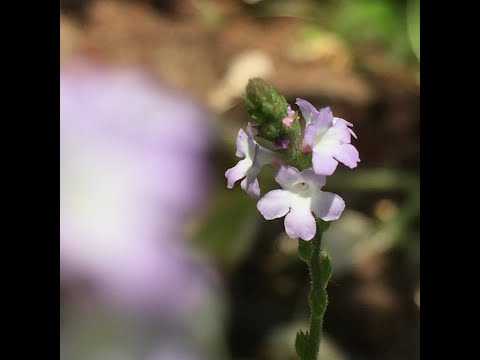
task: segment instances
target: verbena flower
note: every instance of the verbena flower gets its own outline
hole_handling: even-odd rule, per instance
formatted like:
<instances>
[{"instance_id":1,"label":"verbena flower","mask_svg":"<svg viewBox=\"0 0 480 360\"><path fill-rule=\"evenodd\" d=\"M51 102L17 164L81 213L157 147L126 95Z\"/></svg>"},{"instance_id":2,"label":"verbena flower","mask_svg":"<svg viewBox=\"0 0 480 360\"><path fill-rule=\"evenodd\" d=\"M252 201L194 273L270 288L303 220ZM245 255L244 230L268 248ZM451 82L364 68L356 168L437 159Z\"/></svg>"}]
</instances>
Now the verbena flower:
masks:
<instances>
[{"instance_id":1,"label":"verbena flower","mask_svg":"<svg viewBox=\"0 0 480 360\"><path fill-rule=\"evenodd\" d=\"M285 216L285 229L288 236L292 238L300 237L304 240L311 240L314 236L316 232L316 223L312 212L324 221L330 221L338 219L342 213L345 207L345 202L341 197L333 193L320 191L326 182L326 176L316 175L312 169L308 169L301 172L295 168L287 165L281 165L275 177L276 182L281 185L283 189L279 189L268 192L264 197L260 199L257 205L258 209L265 219L269 220Z\"/></svg>"},{"instance_id":2,"label":"verbena flower","mask_svg":"<svg viewBox=\"0 0 480 360\"><path fill-rule=\"evenodd\" d=\"M305 151L312 150L312 161L313 169L316 174L328 176L333 174L339 161L350 168L355 168L360 160L358 151L351 143L351 136L357 137L354 132L350 129L353 125L345 120L340 118L334 117L331 109L327 107L317 110L312 104L305 100L297 98L296 103L299 107L306 122L303 147Z\"/></svg>"},{"instance_id":3,"label":"verbena flower","mask_svg":"<svg viewBox=\"0 0 480 360\"><path fill-rule=\"evenodd\" d=\"M240 129L237 136L236 145L237 146L236 153L236 157L245 157L244 159L239 161L236 166L227 170L225 174L227 181L227 187L231 189L238 180L244 178L240 186L252 197L260 197L260 188L257 176L260 171L261 167L269 163L274 158L274 153L258 144L254 139L251 124L249 123L247 127L247 133L242 129Z\"/></svg>"}]
</instances>

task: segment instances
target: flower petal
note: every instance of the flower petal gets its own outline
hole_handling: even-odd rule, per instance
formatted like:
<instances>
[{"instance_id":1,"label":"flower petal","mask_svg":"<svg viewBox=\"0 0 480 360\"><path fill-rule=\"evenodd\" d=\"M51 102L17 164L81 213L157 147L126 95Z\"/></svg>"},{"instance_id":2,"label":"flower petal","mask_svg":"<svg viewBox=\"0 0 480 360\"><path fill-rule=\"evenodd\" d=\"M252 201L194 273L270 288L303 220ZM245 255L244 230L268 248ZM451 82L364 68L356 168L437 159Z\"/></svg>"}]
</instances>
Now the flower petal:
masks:
<instances>
[{"instance_id":1,"label":"flower petal","mask_svg":"<svg viewBox=\"0 0 480 360\"><path fill-rule=\"evenodd\" d=\"M234 186L235 182L241 179L246 176L247 172L251 165L251 161L248 159L244 159L240 161L232 168L228 169L225 173L225 175L227 179L227 186L230 190Z\"/></svg>"},{"instance_id":2,"label":"flower petal","mask_svg":"<svg viewBox=\"0 0 480 360\"><path fill-rule=\"evenodd\" d=\"M319 110L316 119L314 119L314 122L320 124L320 126L324 127L328 127L332 126L333 122L333 114L330 107L326 107Z\"/></svg>"},{"instance_id":3,"label":"flower petal","mask_svg":"<svg viewBox=\"0 0 480 360\"><path fill-rule=\"evenodd\" d=\"M287 165L284 165L280 166L275 176L275 178L276 182L282 186L282 188L288 188L300 179L300 174L299 170L294 167L292 167Z\"/></svg>"},{"instance_id":4,"label":"flower petal","mask_svg":"<svg viewBox=\"0 0 480 360\"><path fill-rule=\"evenodd\" d=\"M351 143L351 133L349 129L344 121L340 122L338 121L332 125L324 135L321 142L330 143Z\"/></svg>"},{"instance_id":5,"label":"flower petal","mask_svg":"<svg viewBox=\"0 0 480 360\"><path fill-rule=\"evenodd\" d=\"M246 157L249 151L248 136L243 129L240 129L237 136L236 143L236 156L239 157Z\"/></svg>"},{"instance_id":6,"label":"flower petal","mask_svg":"<svg viewBox=\"0 0 480 360\"><path fill-rule=\"evenodd\" d=\"M317 190L320 190L326 183L326 176L316 174L313 169L307 169L302 171L300 175L302 179L303 180L309 184Z\"/></svg>"},{"instance_id":7,"label":"flower petal","mask_svg":"<svg viewBox=\"0 0 480 360\"><path fill-rule=\"evenodd\" d=\"M307 202L300 204L295 204L285 218L285 228L287 235L291 238L301 238L306 241L311 240L314 236L316 232L316 223L314 218L308 206L305 206Z\"/></svg>"},{"instance_id":8,"label":"flower petal","mask_svg":"<svg viewBox=\"0 0 480 360\"><path fill-rule=\"evenodd\" d=\"M290 193L287 191L278 189L268 192L257 204L257 208L265 219L269 220L282 217L286 215L290 209L291 197Z\"/></svg>"},{"instance_id":9,"label":"flower petal","mask_svg":"<svg viewBox=\"0 0 480 360\"><path fill-rule=\"evenodd\" d=\"M323 152L314 150L312 157L312 163L315 174L321 175L328 176L333 174L338 164L338 161L334 159L331 155Z\"/></svg>"},{"instance_id":10,"label":"flower petal","mask_svg":"<svg viewBox=\"0 0 480 360\"><path fill-rule=\"evenodd\" d=\"M324 221L328 221L337 220L341 215L345 207L345 202L341 197L334 193L326 192L319 191L312 197L311 208L314 213Z\"/></svg>"},{"instance_id":11,"label":"flower petal","mask_svg":"<svg viewBox=\"0 0 480 360\"><path fill-rule=\"evenodd\" d=\"M347 166L352 169L356 167L357 167L358 162L360 162L359 153L358 151L353 145L349 144L342 144L339 148L335 154L335 158Z\"/></svg>"},{"instance_id":12,"label":"flower petal","mask_svg":"<svg viewBox=\"0 0 480 360\"><path fill-rule=\"evenodd\" d=\"M288 105L287 108L287 116L291 118L293 118L294 114L295 116L295 111L292 110L290 105Z\"/></svg>"},{"instance_id":13,"label":"flower petal","mask_svg":"<svg viewBox=\"0 0 480 360\"><path fill-rule=\"evenodd\" d=\"M333 122L334 124L338 121L344 122L347 125L351 127L353 127L353 124L349 122L344 119L336 117L333 118Z\"/></svg>"},{"instance_id":14,"label":"flower petal","mask_svg":"<svg viewBox=\"0 0 480 360\"><path fill-rule=\"evenodd\" d=\"M312 122L312 120L316 118L318 115L318 110L309 102L303 99L299 98L296 99L296 104L298 105L307 125Z\"/></svg>"},{"instance_id":15,"label":"flower petal","mask_svg":"<svg viewBox=\"0 0 480 360\"><path fill-rule=\"evenodd\" d=\"M253 160L253 165L259 169L265 165L269 164L276 154L271 150L267 149L256 143L255 144L255 150Z\"/></svg>"},{"instance_id":16,"label":"flower petal","mask_svg":"<svg viewBox=\"0 0 480 360\"><path fill-rule=\"evenodd\" d=\"M358 139L358 138L356 134L352 129L348 128L348 130L352 136L356 139Z\"/></svg>"},{"instance_id":17,"label":"flower petal","mask_svg":"<svg viewBox=\"0 0 480 360\"><path fill-rule=\"evenodd\" d=\"M317 127L313 124L309 124L305 127L304 138L304 143L306 143L312 149L315 143L315 139L317 132Z\"/></svg>"},{"instance_id":18,"label":"flower petal","mask_svg":"<svg viewBox=\"0 0 480 360\"><path fill-rule=\"evenodd\" d=\"M333 119L333 115L330 108L326 107L321 109L318 113L317 117L313 119L311 123L307 123L304 136L304 141L312 148L317 145L318 141L322 139L326 134L332 130ZM346 128L346 124L339 123L337 124L342 125ZM347 135L349 134L347 130Z\"/></svg>"},{"instance_id":19,"label":"flower petal","mask_svg":"<svg viewBox=\"0 0 480 360\"><path fill-rule=\"evenodd\" d=\"M339 121L342 122L347 125L349 133L356 139L358 139L357 135L355 133L350 127L353 127L353 124L349 122L344 119L339 118L335 117L334 116L333 122L334 124Z\"/></svg>"},{"instance_id":20,"label":"flower petal","mask_svg":"<svg viewBox=\"0 0 480 360\"><path fill-rule=\"evenodd\" d=\"M241 188L247 192L251 197L255 197L256 198L260 196L260 190L259 183L257 178L258 172L255 168L250 168L247 172L245 179L241 182Z\"/></svg>"}]
</instances>

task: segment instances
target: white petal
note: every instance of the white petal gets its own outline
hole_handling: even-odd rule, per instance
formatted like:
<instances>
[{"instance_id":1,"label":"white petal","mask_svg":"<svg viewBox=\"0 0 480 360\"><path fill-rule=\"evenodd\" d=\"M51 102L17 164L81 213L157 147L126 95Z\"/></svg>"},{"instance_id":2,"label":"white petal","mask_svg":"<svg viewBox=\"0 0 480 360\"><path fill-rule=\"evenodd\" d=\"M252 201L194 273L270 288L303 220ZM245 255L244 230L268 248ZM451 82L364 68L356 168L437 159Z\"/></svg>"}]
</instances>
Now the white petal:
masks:
<instances>
[{"instance_id":1,"label":"white petal","mask_svg":"<svg viewBox=\"0 0 480 360\"><path fill-rule=\"evenodd\" d=\"M314 218L310 210L309 201L300 201L293 204L290 211L285 218L285 228L287 235L291 238L301 238L306 241L311 240L314 236L316 232L316 223Z\"/></svg>"},{"instance_id":2,"label":"white petal","mask_svg":"<svg viewBox=\"0 0 480 360\"><path fill-rule=\"evenodd\" d=\"M292 194L285 190L277 189L269 192L261 199L258 201L257 208L265 219L269 220L282 217L286 215L290 208L290 204L292 200Z\"/></svg>"},{"instance_id":3,"label":"white petal","mask_svg":"<svg viewBox=\"0 0 480 360\"><path fill-rule=\"evenodd\" d=\"M231 189L234 186L235 182L241 179L246 176L247 172L250 168L252 164L251 160L248 159L244 159L240 161L232 168L228 169L225 173L228 183L227 182L227 187Z\"/></svg>"},{"instance_id":4,"label":"white petal","mask_svg":"<svg viewBox=\"0 0 480 360\"><path fill-rule=\"evenodd\" d=\"M313 150L312 160L313 168L316 174L321 175L328 176L333 174L337 167L338 161L333 158L329 153L321 152L323 151Z\"/></svg>"},{"instance_id":5,"label":"white petal","mask_svg":"<svg viewBox=\"0 0 480 360\"><path fill-rule=\"evenodd\" d=\"M282 188L288 188L296 183L296 182L301 181L300 173L299 170L294 167L286 165L282 165L278 170L275 176L275 178L276 182L282 186Z\"/></svg>"},{"instance_id":6,"label":"white petal","mask_svg":"<svg viewBox=\"0 0 480 360\"><path fill-rule=\"evenodd\" d=\"M358 162L360 162L359 153L358 151L353 145L349 144L342 144L337 151L335 155L335 158L342 163L352 169L356 167L357 167Z\"/></svg>"},{"instance_id":7,"label":"white petal","mask_svg":"<svg viewBox=\"0 0 480 360\"><path fill-rule=\"evenodd\" d=\"M245 178L241 183L241 187L252 197L256 198L260 196L260 190L259 183L257 177L258 172L255 168L250 168L247 172L247 174Z\"/></svg>"},{"instance_id":8,"label":"white petal","mask_svg":"<svg viewBox=\"0 0 480 360\"><path fill-rule=\"evenodd\" d=\"M313 195L312 200L311 207L314 213L324 221L328 221L337 220L341 215L345 207L345 202L341 197L334 193L318 191Z\"/></svg>"},{"instance_id":9,"label":"white petal","mask_svg":"<svg viewBox=\"0 0 480 360\"><path fill-rule=\"evenodd\" d=\"M248 153L249 149L248 141L249 139L248 135L247 135L243 129L240 129L237 135L236 144L236 156L239 157L246 157Z\"/></svg>"}]
</instances>

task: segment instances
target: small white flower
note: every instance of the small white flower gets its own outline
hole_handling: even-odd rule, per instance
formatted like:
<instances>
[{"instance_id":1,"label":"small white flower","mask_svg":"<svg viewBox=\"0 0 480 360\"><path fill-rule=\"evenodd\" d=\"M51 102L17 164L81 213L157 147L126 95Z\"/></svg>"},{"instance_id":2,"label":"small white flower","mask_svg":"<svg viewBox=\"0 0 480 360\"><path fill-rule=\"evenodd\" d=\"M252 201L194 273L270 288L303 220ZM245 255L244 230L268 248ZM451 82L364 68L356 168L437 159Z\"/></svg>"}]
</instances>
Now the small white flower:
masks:
<instances>
[{"instance_id":1,"label":"small white flower","mask_svg":"<svg viewBox=\"0 0 480 360\"><path fill-rule=\"evenodd\" d=\"M325 221L337 220L342 213L345 207L345 202L341 197L333 193L328 192L324 192L320 190L326 183L326 176L316 175L312 169L308 169L301 172L294 167L282 165L279 169L275 178L276 182L280 184L283 189L279 189L268 192L257 204L258 209L265 219L269 220L285 216L285 229L288 236L292 238L300 237L304 240L310 240L315 236L316 230L316 224L312 212Z\"/></svg>"}]
</instances>

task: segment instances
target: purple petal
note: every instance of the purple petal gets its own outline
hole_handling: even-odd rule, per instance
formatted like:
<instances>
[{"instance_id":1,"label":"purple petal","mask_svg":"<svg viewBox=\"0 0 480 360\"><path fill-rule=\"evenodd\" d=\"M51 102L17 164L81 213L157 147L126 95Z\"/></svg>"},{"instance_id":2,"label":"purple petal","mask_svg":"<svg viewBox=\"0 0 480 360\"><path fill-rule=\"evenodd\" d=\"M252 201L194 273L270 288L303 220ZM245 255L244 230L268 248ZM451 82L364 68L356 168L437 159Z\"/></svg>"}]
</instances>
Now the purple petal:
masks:
<instances>
[{"instance_id":1,"label":"purple petal","mask_svg":"<svg viewBox=\"0 0 480 360\"><path fill-rule=\"evenodd\" d=\"M292 110L290 105L288 105L287 108L287 113L288 117L293 118L294 114L295 116L295 111Z\"/></svg>"},{"instance_id":2,"label":"purple petal","mask_svg":"<svg viewBox=\"0 0 480 360\"><path fill-rule=\"evenodd\" d=\"M317 139L327 133L332 131L333 127L333 115L329 107L327 107L320 110L317 117L313 119L313 121L307 125L305 129L304 140L312 149L315 144ZM343 125L348 136L348 131L346 131L346 124L338 123L340 126ZM334 132L338 132L335 129Z\"/></svg>"},{"instance_id":3,"label":"purple petal","mask_svg":"<svg viewBox=\"0 0 480 360\"><path fill-rule=\"evenodd\" d=\"M305 127L304 140L304 142L310 146L310 148L313 148L317 131L317 126L316 128L315 124L310 124Z\"/></svg>"},{"instance_id":4,"label":"purple petal","mask_svg":"<svg viewBox=\"0 0 480 360\"><path fill-rule=\"evenodd\" d=\"M256 143L255 142L254 148L254 152L253 165L259 169L265 165L269 164L275 155L276 154L268 149L267 149Z\"/></svg>"},{"instance_id":5,"label":"purple petal","mask_svg":"<svg viewBox=\"0 0 480 360\"><path fill-rule=\"evenodd\" d=\"M257 204L257 208L262 215L265 219L270 220L281 217L285 216L288 212L290 208L290 200L289 193L284 190L278 189L268 192Z\"/></svg>"},{"instance_id":6,"label":"purple petal","mask_svg":"<svg viewBox=\"0 0 480 360\"><path fill-rule=\"evenodd\" d=\"M233 188L235 182L245 177L248 170L248 168L245 163L245 159L240 161L232 168L228 169L225 173L225 175L227 179L227 186L229 189Z\"/></svg>"},{"instance_id":7,"label":"purple petal","mask_svg":"<svg viewBox=\"0 0 480 360\"><path fill-rule=\"evenodd\" d=\"M352 129L348 128L348 130L352 136L356 139L358 139L357 135L355 133Z\"/></svg>"},{"instance_id":8,"label":"purple petal","mask_svg":"<svg viewBox=\"0 0 480 360\"><path fill-rule=\"evenodd\" d=\"M341 197L336 194L328 192L323 192L319 191L312 199L311 207L314 213L324 221L328 221L337 220L341 215L345 207L345 202Z\"/></svg>"},{"instance_id":9,"label":"purple petal","mask_svg":"<svg viewBox=\"0 0 480 360\"><path fill-rule=\"evenodd\" d=\"M296 104L298 105L301 112L307 124L308 124L314 119L318 116L318 110L309 102L303 99L299 98L296 99Z\"/></svg>"},{"instance_id":10,"label":"purple petal","mask_svg":"<svg viewBox=\"0 0 480 360\"><path fill-rule=\"evenodd\" d=\"M345 122L337 122L333 124L323 136L322 140L327 142L340 144L343 143L351 143L351 133Z\"/></svg>"},{"instance_id":11,"label":"purple petal","mask_svg":"<svg viewBox=\"0 0 480 360\"><path fill-rule=\"evenodd\" d=\"M352 169L355 168L360 160L358 151L353 145L349 144L342 144L339 148L335 154L335 158L347 166Z\"/></svg>"},{"instance_id":12,"label":"purple petal","mask_svg":"<svg viewBox=\"0 0 480 360\"><path fill-rule=\"evenodd\" d=\"M333 122L334 120L334 125L338 122L344 123L347 127L353 127L353 124L349 122L344 119L339 118L335 117L334 116ZM355 133L352 129L348 128L349 133L356 139L358 139L357 135Z\"/></svg>"},{"instance_id":13,"label":"purple petal","mask_svg":"<svg viewBox=\"0 0 480 360\"><path fill-rule=\"evenodd\" d=\"M286 165L282 165L278 170L275 177L276 182L282 186L282 188L287 188L292 185L300 179L300 174L299 170L293 167Z\"/></svg>"},{"instance_id":14,"label":"purple petal","mask_svg":"<svg viewBox=\"0 0 480 360\"><path fill-rule=\"evenodd\" d=\"M293 118L289 117L285 117L282 121L283 125L287 126L285 127L290 127L293 122Z\"/></svg>"},{"instance_id":15,"label":"purple petal","mask_svg":"<svg viewBox=\"0 0 480 360\"><path fill-rule=\"evenodd\" d=\"M333 125L333 114L330 107L327 107L320 109L317 116L314 120L314 122L319 123L321 127L327 127L327 128Z\"/></svg>"},{"instance_id":16,"label":"purple petal","mask_svg":"<svg viewBox=\"0 0 480 360\"><path fill-rule=\"evenodd\" d=\"M328 176L333 174L338 164L338 161L334 159L331 155L324 153L325 152L314 151L312 156L312 160L313 168L316 174L321 175Z\"/></svg>"},{"instance_id":17,"label":"purple petal","mask_svg":"<svg viewBox=\"0 0 480 360\"><path fill-rule=\"evenodd\" d=\"M307 169L303 171L302 171L300 175L303 180L308 183L315 187L316 189L320 190L326 183L326 176L316 174L313 170L314 169Z\"/></svg>"},{"instance_id":18,"label":"purple petal","mask_svg":"<svg viewBox=\"0 0 480 360\"><path fill-rule=\"evenodd\" d=\"M252 171L252 169L249 169L251 170L247 172L247 176L245 178L241 183L241 188L247 192L251 197L258 198L260 195L260 189L258 180L256 177L256 172Z\"/></svg>"},{"instance_id":19,"label":"purple petal","mask_svg":"<svg viewBox=\"0 0 480 360\"><path fill-rule=\"evenodd\" d=\"M311 240L314 236L316 232L316 225L315 220L308 207L298 206L294 206L285 218L285 228L287 235L291 238L301 238L306 241Z\"/></svg>"},{"instance_id":20,"label":"purple petal","mask_svg":"<svg viewBox=\"0 0 480 360\"><path fill-rule=\"evenodd\" d=\"M236 143L236 156L239 157L246 157L248 153L248 136L243 129L240 129L237 136Z\"/></svg>"},{"instance_id":21,"label":"purple petal","mask_svg":"<svg viewBox=\"0 0 480 360\"><path fill-rule=\"evenodd\" d=\"M334 123L338 121L340 121L351 127L353 127L353 124L349 122L344 119L336 117L335 116L333 120L334 122Z\"/></svg>"}]
</instances>

